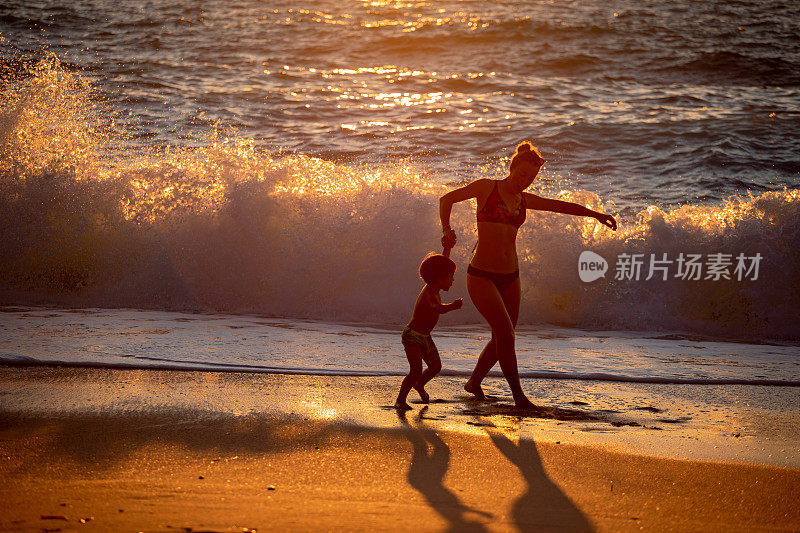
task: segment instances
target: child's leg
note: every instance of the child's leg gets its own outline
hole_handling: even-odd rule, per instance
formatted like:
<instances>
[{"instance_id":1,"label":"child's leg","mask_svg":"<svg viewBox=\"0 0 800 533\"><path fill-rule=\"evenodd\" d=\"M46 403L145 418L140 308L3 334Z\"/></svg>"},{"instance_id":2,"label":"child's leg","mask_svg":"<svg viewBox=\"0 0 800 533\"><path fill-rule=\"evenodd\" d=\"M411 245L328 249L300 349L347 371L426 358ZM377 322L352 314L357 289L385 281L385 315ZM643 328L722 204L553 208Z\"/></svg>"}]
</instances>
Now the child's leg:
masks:
<instances>
[{"instance_id":1,"label":"child's leg","mask_svg":"<svg viewBox=\"0 0 800 533\"><path fill-rule=\"evenodd\" d=\"M410 366L410 370L408 374L404 379L401 384L400 390L397 399L395 403L395 407L406 409L412 409L406 402L408 393L412 387L417 381L422 373L422 351L420 347L416 345L404 345L407 358Z\"/></svg>"},{"instance_id":2,"label":"child's leg","mask_svg":"<svg viewBox=\"0 0 800 533\"><path fill-rule=\"evenodd\" d=\"M441 363L438 351L432 340L429 340L429 349L422 357L428 367L424 370L414 386L424 403L429 403L429 396L424 387L432 378L438 374L441 369Z\"/></svg>"}]
</instances>

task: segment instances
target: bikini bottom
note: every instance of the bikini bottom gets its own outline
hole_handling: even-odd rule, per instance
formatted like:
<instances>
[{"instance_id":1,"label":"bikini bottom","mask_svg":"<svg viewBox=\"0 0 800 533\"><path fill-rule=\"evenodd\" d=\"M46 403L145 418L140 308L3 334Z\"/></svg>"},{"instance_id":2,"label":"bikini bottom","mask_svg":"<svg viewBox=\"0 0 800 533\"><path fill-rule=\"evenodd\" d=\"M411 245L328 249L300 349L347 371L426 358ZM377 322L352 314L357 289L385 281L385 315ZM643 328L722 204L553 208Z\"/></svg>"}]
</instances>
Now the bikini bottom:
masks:
<instances>
[{"instance_id":1,"label":"bikini bottom","mask_svg":"<svg viewBox=\"0 0 800 533\"><path fill-rule=\"evenodd\" d=\"M502 293L519 278L519 270L509 273L498 273L486 271L476 268L469 264L467 271L467 274L487 279L493 282L500 293Z\"/></svg>"}]
</instances>

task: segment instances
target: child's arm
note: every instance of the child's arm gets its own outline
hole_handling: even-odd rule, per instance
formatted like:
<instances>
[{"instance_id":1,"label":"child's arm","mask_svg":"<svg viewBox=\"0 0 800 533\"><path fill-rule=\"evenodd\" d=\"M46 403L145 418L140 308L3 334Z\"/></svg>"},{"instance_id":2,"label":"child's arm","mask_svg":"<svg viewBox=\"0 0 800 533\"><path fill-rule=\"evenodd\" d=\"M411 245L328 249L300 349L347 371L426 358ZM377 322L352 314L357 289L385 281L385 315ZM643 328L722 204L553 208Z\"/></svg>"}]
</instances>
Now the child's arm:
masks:
<instances>
[{"instance_id":1,"label":"child's arm","mask_svg":"<svg viewBox=\"0 0 800 533\"><path fill-rule=\"evenodd\" d=\"M460 298L453 301L452 303L446 304L439 303L437 309L440 314L444 314L461 308L463 304L463 300L464 299Z\"/></svg>"}]
</instances>

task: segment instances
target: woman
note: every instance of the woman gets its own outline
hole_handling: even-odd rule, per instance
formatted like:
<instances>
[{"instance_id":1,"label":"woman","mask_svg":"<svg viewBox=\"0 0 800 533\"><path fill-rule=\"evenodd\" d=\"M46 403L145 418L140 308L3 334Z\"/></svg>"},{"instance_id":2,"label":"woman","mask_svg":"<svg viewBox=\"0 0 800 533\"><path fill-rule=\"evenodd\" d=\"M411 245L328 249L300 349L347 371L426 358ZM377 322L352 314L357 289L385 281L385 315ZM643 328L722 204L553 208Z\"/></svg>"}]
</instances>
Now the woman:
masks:
<instances>
[{"instance_id":1,"label":"woman","mask_svg":"<svg viewBox=\"0 0 800 533\"><path fill-rule=\"evenodd\" d=\"M518 317L521 293L516 240L518 229L525 220L528 209L594 217L605 225L616 231L616 221L609 215L593 211L579 204L544 198L523 191L533 182L544 162L538 150L527 141L518 145L511 162L508 176L502 180L480 179L446 194L440 198L440 215L443 231L442 244L445 249L452 248L456 242L456 235L449 222L453 204L473 198L477 198L477 218L478 238L477 249L467 271L467 288L472 302L492 328L492 338L481 353L473 373L464 388L479 399L484 399L481 382L498 360L511 390L516 406L525 409L536 408L525 395L521 387L516 359L514 331Z\"/></svg>"}]
</instances>

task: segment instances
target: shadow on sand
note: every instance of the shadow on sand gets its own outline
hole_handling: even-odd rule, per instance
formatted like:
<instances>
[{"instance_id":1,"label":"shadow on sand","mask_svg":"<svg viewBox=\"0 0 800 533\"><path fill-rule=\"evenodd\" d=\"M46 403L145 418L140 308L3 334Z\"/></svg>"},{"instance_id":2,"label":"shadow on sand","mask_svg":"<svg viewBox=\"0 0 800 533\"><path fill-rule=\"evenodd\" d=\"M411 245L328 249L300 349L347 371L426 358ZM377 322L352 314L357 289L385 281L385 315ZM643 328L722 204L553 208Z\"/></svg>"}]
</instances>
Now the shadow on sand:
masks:
<instances>
[{"instance_id":1,"label":"shadow on sand","mask_svg":"<svg viewBox=\"0 0 800 533\"><path fill-rule=\"evenodd\" d=\"M534 440L520 439L515 443L492 423L483 426L497 449L513 464L518 468L527 485L526 491L512 506L512 515L515 525L522 531L555 531L588 532L593 530L586 518L572 502L549 477L544 469Z\"/></svg>"},{"instance_id":2,"label":"shadow on sand","mask_svg":"<svg viewBox=\"0 0 800 533\"><path fill-rule=\"evenodd\" d=\"M514 443L491 422L482 423L493 444L520 472L526 483L525 493L513 504L511 518L520 531L556 531L589 532L593 530L588 521L573 503L548 476L544 469L536 446L533 441L521 439L518 443ZM407 420L405 412L397 412L400 419L406 426L405 436L413 446L412 462L407 475L409 483L425 497L429 505L448 522L450 531L487 531L481 522L469 519L468 513L475 513L489 519L493 515L465 506L454 493L444 486L444 479L448 469L451 454L450 449L435 430L424 424L426 408L422 408L414 418L414 426ZM487 479L484 484L487 491L499 490L492 486L492 479ZM482 461L482 457L471 457L472 461Z\"/></svg>"},{"instance_id":3,"label":"shadow on sand","mask_svg":"<svg viewBox=\"0 0 800 533\"><path fill-rule=\"evenodd\" d=\"M62 457L66 462L55 461L62 474L80 479L94 479L100 472L113 477L116 468L137 460L139 450L146 454L161 453L165 446L175 445L189 453L194 450L223 462L243 455L260 460L293 452L312 453L352 440L362 442L387 438L387 453L399 452L396 444L406 440L412 444L412 462L406 475L409 485L423 496L430 508L447 521L449 531L486 531L485 525L494 521L495 516L464 504L444 483L451 459L451 450L438 431L426 423L426 409L419 410L412 421L401 418L405 426L399 431L362 427L292 416L229 416L183 409L160 409L155 413L145 414L134 412L113 416L90 412L68 416L30 416L0 412L0 440L6 443L21 443L32 438L41 440L44 453L53 458ZM495 446L522 474L527 486L523 495L513 504L512 519L520 530L544 530L591 531L587 521L545 473L535 443L528 441L512 442L495 427L485 426ZM44 463L29 463L30 475L45 477L53 475L51 461ZM351 474L353 479L369 479L374 473L368 464L355 463ZM487 492L487 500L497 500L491 477L480 481ZM266 471L249 479L257 486L266 485L271 476ZM475 454L468 461L484 461L485 457ZM198 464L198 473L204 473L205 467Z\"/></svg>"},{"instance_id":4,"label":"shadow on sand","mask_svg":"<svg viewBox=\"0 0 800 533\"><path fill-rule=\"evenodd\" d=\"M546 419L572 422L607 423L614 427L627 426L641 426L640 423L616 412L602 411L589 411L577 409L561 408L545 406L538 406L534 409L518 409L513 404L501 403L494 398L490 401L477 401L469 399L464 400L468 407L461 410L461 414L476 417L475 421L467 423L472 425L493 427L493 424L484 422L484 417L500 415L519 419L528 418Z\"/></svg>"},{"instance_id":5,"label":"shadow on sand","mask_svg":"<svg viewBox=\"0 0 800 533\"><path fill-rule=\"evenodd\" d=\"M487 531L482 524L467 517L467 513L476 513L487 517L491 515L464 505L454 493L444 486L444 478L448 469L450 458L450 448L433 429L425 426L423 421L427 407L423 407L415 417L415 426L407 420L405 411L398 411L398 416L406 428L404 434L413 446L412 462L407 475L408 483L425 497L430 507L442 516L449 524L449 531L458 532L462 531L479 532Z\"/></svg>"}]
</instances>

